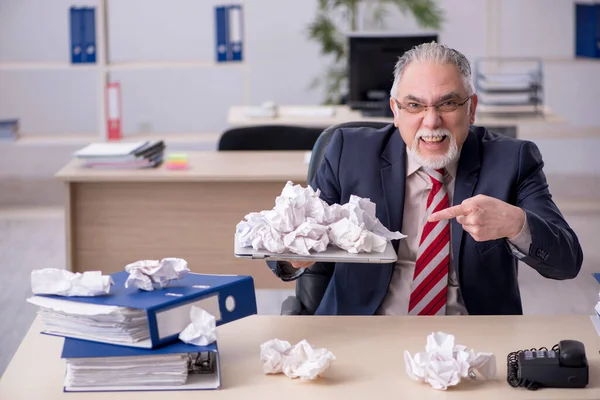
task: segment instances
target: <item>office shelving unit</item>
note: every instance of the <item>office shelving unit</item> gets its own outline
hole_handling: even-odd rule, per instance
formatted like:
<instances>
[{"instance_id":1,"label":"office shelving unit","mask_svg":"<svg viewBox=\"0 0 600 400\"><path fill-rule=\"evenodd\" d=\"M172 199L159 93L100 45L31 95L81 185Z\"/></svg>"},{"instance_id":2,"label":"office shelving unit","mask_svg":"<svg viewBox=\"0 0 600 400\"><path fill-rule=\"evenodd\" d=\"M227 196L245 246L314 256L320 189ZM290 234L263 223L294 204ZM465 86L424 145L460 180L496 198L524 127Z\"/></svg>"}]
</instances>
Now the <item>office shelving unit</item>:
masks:
<instances>
[{"instance_id":1,"label":"office shelving unit","mask_svg":"<svg viewBox=\"0 0 600 400\"><path fill-rule=\"evenodd\" d=\"M480 58L475 60L474 73L475 88L479 98L478 113L499 116L506 115L542 114L544 101L543 96L543 64L541 58Z\"/></svg>"},{"instance_id":2,"label":"office shelving unit","mask_svg":"<svg viewBox=\"0 0 600 400\"><path fill-rule=\"evenodd\" d=\"M96 63L88 63L74 64L70 62L70 56L66 53L64 62L53 61L15 62L0 62L0 71L93 71L95 75L95 90L97 98L96 121L96 127L94 132L75 132L65 135L39 135L34 132L26 132L18 139L13 142L18 145L45 144L84 144L93 141L107 141L106 100L106 86L109 81L111 72L151 70L178 70L193 69L197 70L214 67L225 68L241 68L243 74L247 77L247 65L244 61L221 63L214 61L191 60L187 61L159 61L111 62L109 55L110 51L108 29L108 9L110 0L96 0L95 9ZM198 142L211 142L215 140L215 134L194 132L173 132L160 135L161 138L166 137L175 143ZM243 96L242 101L247 102L249 95L248 79L244 79ZM158 136L154 134L149 135L141 132L136 134L128 134L127 138L135 139L150 136ZM68 7L63 11L68 14Z\"/></svg>"}]
</instances>

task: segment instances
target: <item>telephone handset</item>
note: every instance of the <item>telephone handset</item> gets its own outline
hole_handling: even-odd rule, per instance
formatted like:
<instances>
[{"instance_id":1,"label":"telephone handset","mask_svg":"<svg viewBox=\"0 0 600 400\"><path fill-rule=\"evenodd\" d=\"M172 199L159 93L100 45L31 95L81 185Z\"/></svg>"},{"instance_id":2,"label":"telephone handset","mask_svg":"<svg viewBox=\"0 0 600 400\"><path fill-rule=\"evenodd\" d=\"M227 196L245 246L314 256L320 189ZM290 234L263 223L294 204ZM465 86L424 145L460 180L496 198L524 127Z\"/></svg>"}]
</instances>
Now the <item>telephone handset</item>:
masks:
<instances>
[{"instance_id":1,"label":"telephone handset","mask_svg":"<svg viewBox=\"0 0 600 400\"><path fill-rule=\"evenodd\" d=\"M507 358L507 382L514 387L525 387L532 390L544 387L565 388L582 388L588 385L589 371L588 364L583 343L573 340L562 340L550 350L544 347L537 349L523 350L510 353Z\"/></svg>"}]
</instances>

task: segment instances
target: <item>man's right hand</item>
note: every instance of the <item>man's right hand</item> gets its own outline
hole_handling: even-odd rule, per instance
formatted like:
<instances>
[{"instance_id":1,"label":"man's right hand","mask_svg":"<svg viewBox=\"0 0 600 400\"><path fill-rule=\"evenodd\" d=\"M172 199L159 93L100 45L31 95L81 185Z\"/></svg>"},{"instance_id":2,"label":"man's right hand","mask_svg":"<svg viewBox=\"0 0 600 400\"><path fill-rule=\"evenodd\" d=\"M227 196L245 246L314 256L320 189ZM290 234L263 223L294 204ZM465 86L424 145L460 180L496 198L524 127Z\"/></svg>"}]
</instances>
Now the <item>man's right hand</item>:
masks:
<instances>
[{"instance_id":1,"label":"man's right hand","mask_svg":"<svg viewBox=\"0 0 600 400\"><path fill-rule=\"evenodd\" d=\"M296 262L290 262L291 266L297 269L306 268L307 268L314 264L314 262L308 261L298 261Z\"/></svg>"}]
</instances>

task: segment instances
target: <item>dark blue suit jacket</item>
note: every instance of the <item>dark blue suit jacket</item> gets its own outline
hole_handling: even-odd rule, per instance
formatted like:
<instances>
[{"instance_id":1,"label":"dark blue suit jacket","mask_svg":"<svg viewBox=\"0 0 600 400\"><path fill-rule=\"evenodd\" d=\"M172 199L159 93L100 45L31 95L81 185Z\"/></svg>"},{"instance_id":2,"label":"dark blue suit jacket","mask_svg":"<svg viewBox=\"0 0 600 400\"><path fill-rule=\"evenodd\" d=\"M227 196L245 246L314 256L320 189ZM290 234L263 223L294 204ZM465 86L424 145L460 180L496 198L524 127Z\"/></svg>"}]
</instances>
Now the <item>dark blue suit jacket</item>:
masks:
<instances>
[{"instance_id":1,"label":"dark blue suit jacket","mask_svg":"<svg viewBox=\"0 0 600 400\"><path fill-rule=\"evenodd\" d=\"M545 277L558 280L573 278L578 274L584 257L576 235L567 224L551 197L542 168L544 163L535 143L510 138L489 132L484 128L472 126L462 149L457 171L453 204L459 204L465 199L480 194L491 196L517 206L525 210L533 242L522 260ZM380 130L369 128L342 128L334 133L321 166L310 185L321 190L321 198L330 203L347 203L351 194L371 199L376 205L378 218L390 231L401 231L402 225L406 171L405 145L398 131L392 124ZM517 259L510 249L505 238L477 243L453 218L451 222L451 250L461 292L469 314L523 314L518 282ZM323 263L315 269L332 277L316 314L337 315L374 315L386 295L395 264L377 264ZM278 276L281 271L273 262L271 267ZM396 251L399 241L393 241Z\"/></svg>"}]
</instances>

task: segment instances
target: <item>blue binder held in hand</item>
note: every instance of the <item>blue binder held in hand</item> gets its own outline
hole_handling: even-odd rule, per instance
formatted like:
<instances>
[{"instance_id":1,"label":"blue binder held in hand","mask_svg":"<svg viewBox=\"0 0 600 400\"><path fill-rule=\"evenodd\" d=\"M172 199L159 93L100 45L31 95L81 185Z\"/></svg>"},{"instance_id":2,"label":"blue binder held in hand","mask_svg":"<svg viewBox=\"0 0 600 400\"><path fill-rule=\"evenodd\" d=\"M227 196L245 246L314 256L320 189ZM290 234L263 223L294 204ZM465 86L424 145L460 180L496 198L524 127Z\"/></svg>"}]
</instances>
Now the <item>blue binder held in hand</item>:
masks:
<instances>
[{"instance_id":1,"label":"blue binder held in hand","mask_svg":"<svg viewBox=\"0 0 600 400\"><path fill-rule=\"evenodd\" d=\"M129 275L128 271L121 271L110 275L114 282L109 295L90 297L68 297L52 295L35 295L27 301L40 307L40 316L45 325L44 333L105 343L144 348L155 348L176 341L180 333L191 323L190 312L192 305L201 308L215 316L217 326L257 313L254 283L252 276L216 275L189 273L180 280L172 280L166 288L152 291L144 291L134 287L125 288L125 283Z\"/></svg>"},{"instance_id":2,"label":"blue binder held in hand","mask_svg":"<svg viewBox=\"0 0 600 400\"><path fill-rule=\"evenodd\" d=\"M142 391L195 390L218 389L221 385L220 360L216 341L206 346L196 346L177 341L156 349L144 349L119 346L101 343L94 343L77 339L65 338L61 358L65 359L67 368L64 385L64 392L95 391Z\"/></svg>"}]
</instances>

